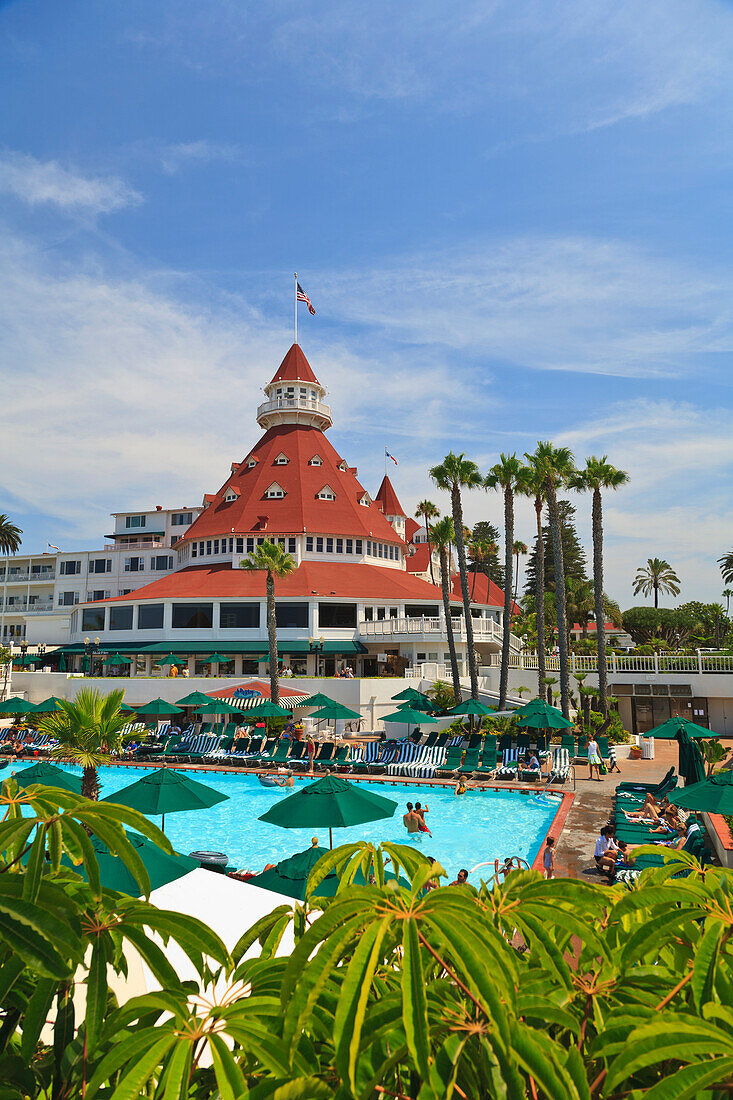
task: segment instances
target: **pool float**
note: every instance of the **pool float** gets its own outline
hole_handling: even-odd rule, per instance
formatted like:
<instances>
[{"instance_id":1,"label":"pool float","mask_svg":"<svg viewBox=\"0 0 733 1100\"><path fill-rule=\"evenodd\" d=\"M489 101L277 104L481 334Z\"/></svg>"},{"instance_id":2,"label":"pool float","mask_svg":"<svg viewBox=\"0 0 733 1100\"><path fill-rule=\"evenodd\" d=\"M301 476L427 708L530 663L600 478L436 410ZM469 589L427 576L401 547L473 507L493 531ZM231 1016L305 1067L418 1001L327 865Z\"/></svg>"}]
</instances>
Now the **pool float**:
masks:
<instances>
[{"instance_id":1,"label":"pool float","mask_svg":"<svg viewBox=\"0 0 733 1100\"><path fill-rule=\"evenodd\" d=\"M275 777L271 776L260 775L258 778L261 785L265 787L279 787L281 784L277 782Z\"/></svg>"}]
</instances>

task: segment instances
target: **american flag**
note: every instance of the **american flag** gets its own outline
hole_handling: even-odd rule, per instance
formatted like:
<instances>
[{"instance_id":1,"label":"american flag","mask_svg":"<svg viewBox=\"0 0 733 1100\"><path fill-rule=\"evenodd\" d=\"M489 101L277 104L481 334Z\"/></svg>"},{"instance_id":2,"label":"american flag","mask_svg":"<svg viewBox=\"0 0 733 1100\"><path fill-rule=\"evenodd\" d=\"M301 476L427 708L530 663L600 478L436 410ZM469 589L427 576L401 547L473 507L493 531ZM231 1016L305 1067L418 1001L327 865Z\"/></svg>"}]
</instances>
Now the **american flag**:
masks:
<instances>
[{"instance_id":1,"label":"american flag","mask_svg":"<svg viewBox=\"0 0 733 1100\"><path fill-rule=\"evenodd\" d=\"M315 315L316 311L307 295L303 290L300 284L297 282L297 300L300 301L305 302L311 315Z\"/></svg>"}]
</instances>

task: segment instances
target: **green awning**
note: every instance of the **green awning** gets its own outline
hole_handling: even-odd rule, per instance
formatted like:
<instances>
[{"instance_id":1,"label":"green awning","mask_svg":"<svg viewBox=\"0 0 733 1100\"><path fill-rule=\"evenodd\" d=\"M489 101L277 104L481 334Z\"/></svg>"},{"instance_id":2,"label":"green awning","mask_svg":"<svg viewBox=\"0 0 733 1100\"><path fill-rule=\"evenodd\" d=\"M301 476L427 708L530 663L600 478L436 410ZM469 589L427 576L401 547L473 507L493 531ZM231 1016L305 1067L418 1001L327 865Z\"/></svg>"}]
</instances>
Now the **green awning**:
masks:
<instances>
[{"instance_id":1,"label":"green awning","mask_svg":"<svg viewBox=\"0 0 733 1100\"><path fill-rule=\"evenodd\" d=\"M192 642L168 642L164 641L145 644L138 643L137 651L142 654L172 653L177 654L203 655L207 656L213 652L215 644L217 652L235 655L239 654L260 653L267 647L267 640L251 641L221 641L217 639L215 643L211 641L207 642L196 641Z\"/></svg>"}]
</instances>

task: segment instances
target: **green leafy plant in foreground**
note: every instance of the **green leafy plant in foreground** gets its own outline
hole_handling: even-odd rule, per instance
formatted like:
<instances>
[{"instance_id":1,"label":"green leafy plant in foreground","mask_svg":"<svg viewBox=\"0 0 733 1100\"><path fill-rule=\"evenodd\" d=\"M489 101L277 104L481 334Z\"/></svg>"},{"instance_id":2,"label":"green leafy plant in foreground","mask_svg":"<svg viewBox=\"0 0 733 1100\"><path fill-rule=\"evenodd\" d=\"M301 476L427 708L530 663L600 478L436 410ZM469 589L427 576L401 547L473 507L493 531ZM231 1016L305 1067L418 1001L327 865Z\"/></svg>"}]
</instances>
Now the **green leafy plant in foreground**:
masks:
<instances>
[{"instance_id":1,"label":"green leafy plant in foreground","mask_svg":"<svg viewBox=\"0 0 733 1100\"><path fill-rule=\"evenodd\" d=\"M129 825L168 848L162 833L135 812L42 787L19 793L13 781L3 787L5 818L0 827L0 1089L2 1097L175 1100L182 1097L363 1100L503 1097L572 1100L642 1096L654 1100L726 1096L733 1077L733 975L729 945L733 929L731 875L721 868L702 868L684 853L668 852L665 866L645 871L633 889L602 889L576 879L545 881L536 871L514 871L503 883L427 889L442 869L408 846L350 844L325 855L311 874L305 904L280 907L248 931L230 951L200 922L100 888L87 829L120 855L146 893L145 875L122 828ZM125 977L133 950L143 955L162 990L118 1003L114 973ZM170 937L181 945L198 980L181 982L160 947ZM341 882L334 898L314 899L315 889L333 871ZM64 862L64 855L85 871L88 882Z\"/></svg>"}]
</instances>

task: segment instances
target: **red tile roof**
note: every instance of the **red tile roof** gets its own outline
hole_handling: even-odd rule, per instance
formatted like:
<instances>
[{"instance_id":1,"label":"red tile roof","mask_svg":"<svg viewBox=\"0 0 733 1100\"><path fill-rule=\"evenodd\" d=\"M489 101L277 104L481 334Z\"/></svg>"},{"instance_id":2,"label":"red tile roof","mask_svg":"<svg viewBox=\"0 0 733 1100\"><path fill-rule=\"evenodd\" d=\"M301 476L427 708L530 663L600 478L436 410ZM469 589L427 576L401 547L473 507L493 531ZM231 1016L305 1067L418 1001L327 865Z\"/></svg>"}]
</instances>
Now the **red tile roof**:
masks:
<instances>
[{"instance_id":1,"label":"red tile roof","mask_svg":"<svg viewBox=\"0 0 733 1100\"><path fill-rule=\"evenodd\" d=\"M285 535L303 532L374 539L399 545L402 541L376 503L359 504L366 492L350 468L341 469L342 459L321 431L306 425L286 424L273 427L262 437L242 463L238 465L207 507L182 536L182 542L239 534ZM265 497L268 489L275 481L284 490L285 496L278 499ZM328 485L336 495L335 501L317 500L317 494ZM224 498L230 485L239 495L237 500L225 502ZM275 461L282 453L288 458L287 464L277 465ZM321 459L321 466L308 465L315 455ZM250 459L256 460L253 467L247 466Z\"/></svg>"},{"instance_id":2,"label":"red tile roof","mask_svg":"<svg viewBox=\"0 0 733 1100\"><path fill-rule=\"evenodd\" d=\"M605 622L605 631L625 632L623 627L617 627L613 622ZM592 620L587 623L586 629L588 633L594 633L596 630L596 624L594 620ZM583 628L581 624L575 622L570 630L577 632L582 633Z\"/></svg>"},{"instance_id":3,"label":"red tile roof","mask_svg":"<svg viewBox=\"0 0 733 1100\"><path fill-rule=\"evenodd\" d=\"M382 504L383 513L387 516L398 516L405 517L405 514L397 497L394 489L388 476L385 474L379 489L375 497L375 501Z\"/></svg>"},{"instance_id":4,"label":"red tile roof","mask_svg":"<svg viewBox=\"0 0 733 1100\"><path fill-rule=\"evenodd\" d=\"M313 383L320 385L304 353L298 344L294 343L289 349L274 376L271 383L289 381L300 381Z\"/></svg>"},{"instance_id":5,"label":"red tile roof","mask_svg":"<svg viewBox=\"0 0 733 1100\"><path fill-rule=\"evenodd\" d=\"M406 541L411 542L415 534L422 526L412 518L407 517L405 523Z\"/></svg>"},{"instance_id":6,"label":"red tile roof","mask_svg":"<svg viewBox=\"0 0 733 1100\"><path fill-rule=\"evenodd\" d=\"M504 595L503 590L483 573L468 573L468 593L472 603L481 603L493 606L504 607ZM453 576L452 599L462 600L462 596L459 573Z\"/></svg>"},{"instance_id":7,"label":"red tile roof","mask_svg":"<svg viewBox=\"0 0 733 1100\"><path fill-rule=\"evenodd\" d=\"M412 553L406 557L407 568L410 573L423 573L428 571L430 567L430 561L429 548L427 543L418 543L411 546ZM438 578L439 570L436 570L436 581Z\"/></svg>"},{"instance_id":8,"label":"red tile roof","mask_svg":"<svg viewBox=\"0 0 733 1100\"><path fill-rule=\"evenodd\" d=\"M364 564L346 564L305 560L291 575L276 582L276 596L280 598L320 596L346 599L395 600L424 600L434 602L441 600L441 589L401 569ZM230 567L226 565L206 566L202 565L183 569L160 578L126 595L99 602L104 603L170 599L263 598L265 594L265 574ZM490 605L499 607L503 601L501 591L492 583ZM474 603L487 602L480 597L486 589L478 575ZM456 579L453 600L460 600L460 586Z\"/></svg>"},{"instance_id":9,"label":"red tile roof","mask_svg":"<svg viewBox=\"0 0 733 1100\"><path fill-rule=\"evenodd\" d=\"M271 690L269 682L254 679L241 684L205 693L213 698L234 698L237 690L256 691L262 696L263 700L271 700ZM279 686L279 694L281 698L293 698L304 699L310 696L306 693Z\"/></svg>"}]
</instances>

